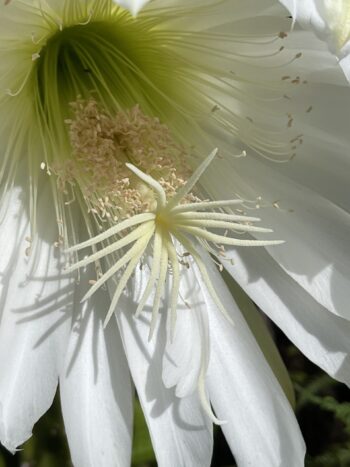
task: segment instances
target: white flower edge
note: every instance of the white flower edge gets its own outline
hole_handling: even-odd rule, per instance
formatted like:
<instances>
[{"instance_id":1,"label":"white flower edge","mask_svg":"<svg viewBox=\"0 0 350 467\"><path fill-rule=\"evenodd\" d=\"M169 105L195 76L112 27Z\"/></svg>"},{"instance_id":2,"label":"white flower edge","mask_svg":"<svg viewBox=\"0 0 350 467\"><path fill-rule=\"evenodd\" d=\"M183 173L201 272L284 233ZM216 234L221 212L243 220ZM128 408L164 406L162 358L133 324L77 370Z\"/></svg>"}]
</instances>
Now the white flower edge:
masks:
<instances>
[{"instance_id":1,"label":"white flower edge","mask_svg":"<svg viewBox=\"0 0 350 467\"><path fill-rule=\"evenodd\" d=\"M338 58L340 67L341 67L348 81L350 82L350 0L279 0L290 12L294 20L298 22L303 28L313 31L319 39L327 43L330 50Z\"/></svg>"},{"instance_id":2,"label":"white flower edge","mask_svg":"<svg viewBox=\"0 0 350 467\"><path fill-rule=\"evenodd\" d=\"M114 0L115 3L129 10L133 16L136 16L138 13L150 0Z\"/></svg>"}]
</instances>

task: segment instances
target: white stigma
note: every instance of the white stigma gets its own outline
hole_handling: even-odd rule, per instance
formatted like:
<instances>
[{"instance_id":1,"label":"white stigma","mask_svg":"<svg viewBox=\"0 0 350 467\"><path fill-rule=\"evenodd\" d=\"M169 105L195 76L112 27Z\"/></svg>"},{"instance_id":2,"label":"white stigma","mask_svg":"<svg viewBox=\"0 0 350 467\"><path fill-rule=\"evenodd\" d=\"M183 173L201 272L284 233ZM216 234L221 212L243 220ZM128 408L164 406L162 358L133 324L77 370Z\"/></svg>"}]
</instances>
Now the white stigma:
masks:
<instances>
[{"instance_id":1,"label":"white stigma","mask_svg":"<svg viewBox=\"0 0 350 467\"><path fill-rule=\"evenodd\" d=\"M181 253L177 251L177 243L181 245L188 254L192 256L213 299L221 312L230 320L229 316L221 302L212 284L198 248L200 246L213 253L210 243L217 245L246 246L263 246L281 244L281 241L265 241L236 238L226 235L228 231L269 233L273 230L251 225L260 219L210 210L243 203L238 199L180 204L190 192L217 153L216 148L194 172L185 185L180 188L173 198L167 199L164 189L156 180L130 163L126 164L129 169L155 192L158 205L153 212L139 214L118 223L99 235L69 249L68 252L77 251L87 247L93 247L102 242L110 239L123 231L127 231L126 235L69 267L66 272L71 272L106 257L112 253L121 252L121 256L94 284L82 300L86 300L120 270L125 267L113 296L104 324L106 326L114 312L128 281L153 238L153 253L150 277L136 310L137 317L141 312L154 287L155 293L149 339L152 338L159 313L160 303L170 267L172 279L170 306L171 320L171 335L175 334L176 312L180 280ZM207 228L224 229L226 234L211 233Z\"/></svg>"},{"instance_id":2,"label":"white stigma","mask_svg":"<svg viewBox=\"0 0 350 467\"><path fill-rule=\"evenodd\" d=\"M205 248L209 253L219 256L222 251L216 253L210 245L254 246L275 245L284 242L276 241L262 241L235 238L226 235L228 231L259 232L271 232L271 230L252 225L258 218L212 211L243 203L240 199L186 203L187 197L217 153L216 148L202 163L173 197L168 200L165 191L159 182L130 163L126 164L129 169L155 192L157 205L153 212L138 214L118 223L99 235L69 249L68 252L78 251L87 247L96 247L100 243L108 240L107 246L69 267L66 272L71 272L115 253L120 253L118 258L107 271L99 277L81 301L86 300L119 271L124 268L113 295L104 324L106 326L116 309L119 300L128 282L153 239L153 252L149 278L135 312L138 318L154 288L154 293L149 337L150 341L154 333L159 315L160 306L168 277L172 277L170 296L170 340L174 338L181 274L181 266L192 267L183 261L183 256L191 256L200 271L203 281L219 310L233 324L212 283L204 261L202 259L199 247ZM203 409L214 423L219 424L226 423L217 419L213 413L205 392L205 377L209 360L205 356L208 351L208 343L204 342L201 360L201 369L197 384L198 392ZM211 233L207 228L226 229L224 234ZM119 237L114 241L113 237L126 230L124 237Z\"/></svg>"}]
</instances>

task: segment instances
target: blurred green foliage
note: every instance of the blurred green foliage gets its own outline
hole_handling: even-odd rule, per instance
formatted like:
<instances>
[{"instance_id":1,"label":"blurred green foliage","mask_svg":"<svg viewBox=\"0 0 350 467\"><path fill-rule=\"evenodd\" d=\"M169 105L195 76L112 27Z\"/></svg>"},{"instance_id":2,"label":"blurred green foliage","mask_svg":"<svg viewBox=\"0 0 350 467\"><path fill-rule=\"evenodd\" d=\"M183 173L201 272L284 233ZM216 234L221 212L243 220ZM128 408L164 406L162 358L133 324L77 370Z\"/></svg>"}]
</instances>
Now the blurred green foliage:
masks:
<instances>
[{"instance_id":1,"label":"blurred green foliage","mask_svg":"<svg viewBox=\"0 0 350 467\"><path fill-rule=\"evenodd\" d=\"M308 455L306 461L306 467L350 467L350 391L343 385L330 378L308 361L283 335L280 331L275 330L275 339L293 382L297 397L296 412L308 449ZM50 410L37 424L34 429L34 435L14 457L3 448L0 452L0 467L72 467L59 406L58 398ZM133 467L156 467L155 458L147 428L139 402L135 399L134 439L133 452ZM212 467L234 467L234 461L220 429L216 428L215 433L215 446Z\"/></svg>"},{"instance_id":2,"label":"blurred green foliage","mask_svg":"<svg viewBox=\"0 0 350 467\"><path fill-rule=\"evenodd\" d=\"M156 465L155 461L155 457L146 423L144 419L143 413L140 404L136 399L135 403L134 428L133 452L132 456L133 466L146 466Z\"/></svg>"},{"instance_id":3,"label":"blurred green foliage","mask_svg":"<svg viewBox=\"0 0 350 467\"><path fill-rule=\"evenodd\" d=\"M328 419L330 415L332 429L329 434L327 449L322 453L314 457L308 457L306 460L306 467L350 467L350 401L340 402L333 396L328 393L337 389L336 383L326 376L321 376L317 380L304 387L299 384L295 384L296 389L299 393L298 406L299 410L306 407L311 404L323 412L328 413ZM317 431L317 424L315 428Z\"/></svg>"},{"instance_id":4,"label":"blurred green foliage","mask_svg":"<svg viewBox=\"0 0 350 467\"><path fill-rule=\"evenodd\" d=\"M278 338L278 346L286 363L296 391L296 414L306 442L307 448L306 467L350 467L350 390L343 384L339 383L327 375L309 361L283 336L281 332L277 332Z\"/></svg>"}]
</instances>

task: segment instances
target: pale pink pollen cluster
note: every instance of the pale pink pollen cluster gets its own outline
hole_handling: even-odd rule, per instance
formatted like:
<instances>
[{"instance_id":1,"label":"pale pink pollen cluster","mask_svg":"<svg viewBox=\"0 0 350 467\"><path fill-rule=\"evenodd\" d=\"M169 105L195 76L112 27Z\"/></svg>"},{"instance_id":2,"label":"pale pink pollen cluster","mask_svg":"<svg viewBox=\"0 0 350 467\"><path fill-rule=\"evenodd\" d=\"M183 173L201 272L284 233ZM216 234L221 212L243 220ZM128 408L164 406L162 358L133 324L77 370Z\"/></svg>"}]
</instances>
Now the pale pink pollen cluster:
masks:
<instances>
[{"instance_id":1,"label":"pale pink pollen cluster","mask_svg":"<svg viewBox=\"0 0 350 467\"><path fill-rule=\"evenodd\" d=\"M192 174L186 160L188 153L183 147L175 142L167 126L161 123L158 118L145 115L137 105L130 109L112 115L92 98L88 100L79 99L70 105L74 116L66 121L69 131L69 135L72 151L71 157L64 162L51 168L57 176L59 189L63 192L67 192L68 184L75 192L80 190L90 212L101 218L116 221L134 214L155 210L156 205L155 193L126 167L126 162L131 163L150 175L160 183L170 199ZM193 194L189 197L194 200Z\"/></svg>"}]
</instances>

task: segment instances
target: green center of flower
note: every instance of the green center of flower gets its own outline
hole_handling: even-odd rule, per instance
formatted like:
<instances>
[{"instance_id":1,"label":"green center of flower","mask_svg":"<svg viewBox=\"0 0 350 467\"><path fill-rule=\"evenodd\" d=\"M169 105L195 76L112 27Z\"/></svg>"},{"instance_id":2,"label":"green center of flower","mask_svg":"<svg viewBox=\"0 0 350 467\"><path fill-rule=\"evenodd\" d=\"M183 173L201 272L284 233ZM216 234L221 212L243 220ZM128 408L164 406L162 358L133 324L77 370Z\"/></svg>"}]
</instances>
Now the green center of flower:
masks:
<instances>
[{"instance_id":1,"label":"green center of flower","mask_svg":"<svg viewBox=\"0 0 350 467\"><path fill-rule=\"evenodd\" d=\"M184 65L176 54L170 51L155 24L148 20L134 20L128 13L117 8L112 8L108 13L102 12L96 13L83 24L77 24L57 29L51 33L44 44L39 44L32 76L32 94L35 98L34 103L40 123L45 130L50 132L54 148L48 156L47 162L52 162L53 153L67 154L67 131L63 124L70 114L69 104L79 96L84 99L88 99L92 96L102 105L105 110L114 113L139 105L146 114L156 116L162 121L174 123L174 130L181 134L181 115L186 113L193 102L193 92L188 90L180 78Z\"/></svg>"},{"instance_id":2,"label":"green center of flower","mask_svg":"<svg viewBox=\"0 0 350 467\"><path fill-rule=\"evenodd\" d=\"M48 117L72 101L79 95L86 97L93 91L106 108L121 109L129 108L136 104L149 106L156 110L166 114L169 108L162 94L168 94L173 85L169 67L169 58L156 37L142 22L136 22L124 14L116 13L104 21L91 21L87 24L71 26L55 33L41 50L35 73L38 96L41 105Z\"/></svg>"},{"instance_id":3,"label":"green center of flower","mask_svg":"<svg viewBox=\"0 0 350 467\"><path fill-rule=\"evenodd\" d=\"M42 11L43 19L48 32L41 38L33 37L31 70L20 87L20 93L28 94L35 117L35 124L31 130L32 142L29 146L30 169L34 173L40 166L56 176L62 196L58 196L56 208L60 226L67 226L67 204L77 200L81 208L94 216L100 229L101 219L115 221L123 217L155 207L153 192L139 181L135 181L125 167L125 162L131 162L157 179L163 186L168 196L184 183L189 171L182 145L186 141L191 113L198 110L203 100L183 81L185 62L172 48L169 36L159 26L159 20L154 17L134 20L128 12L117 7L111 1L96 2L92 11L77 14L69 3L59 20ZM59 233L68 245L70 235L66 228ZM159 122L166 122L172 131L172 137L168 128ZM20 95L15 92L11 92L12 99Z\"/></svg>"}]
</instances>

